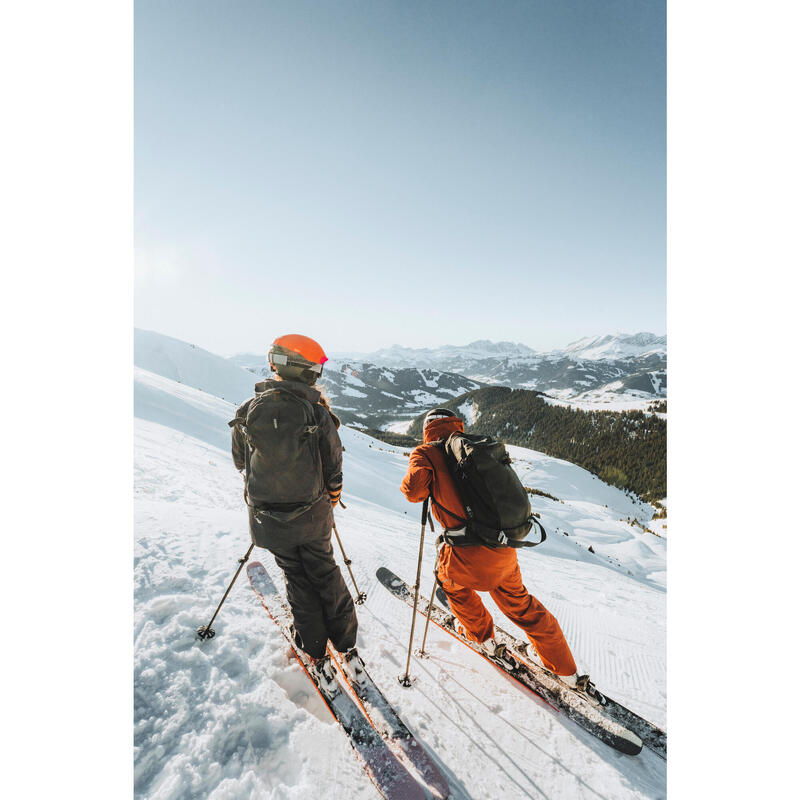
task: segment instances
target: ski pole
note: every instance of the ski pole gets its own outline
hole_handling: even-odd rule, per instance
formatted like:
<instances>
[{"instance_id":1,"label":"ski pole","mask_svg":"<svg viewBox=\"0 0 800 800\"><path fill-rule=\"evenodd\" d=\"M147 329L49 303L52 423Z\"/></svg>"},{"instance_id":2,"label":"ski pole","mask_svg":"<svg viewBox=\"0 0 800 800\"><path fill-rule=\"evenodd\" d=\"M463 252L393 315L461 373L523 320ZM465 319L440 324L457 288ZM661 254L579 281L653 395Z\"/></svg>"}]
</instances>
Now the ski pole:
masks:
<instances>
[{"instance_id":1,"label":"ski pole","mask_svg":"<svg viewBox=\"0 0 800 800\"><path fill-rule=\"evenodd\" d=\"M235 582L244 564L249 558L252 551L255 545L252 542L245 556L238 560L239 565L229 585L222 598L209 623L205 626L200 626L197 630L197 634L201 641L212 638L216 635L214 630L211 626Z\"/></svg>"},{"instance_id":2,"label":"ski pole","mask_svg":"<svg viewBox=\"0 0 800 800\"><path fill-rule=\"evenodd\" d=\"M351 566L351 561L346 555L334 520L333 527L343 558L344 562L347 568L354 586L357 596L355 600L355 604L362 604L366 601L367 597L366 593L359 591Z\"/></svg>"},{"instance_id":3,"label":"ski pole","mask_svg":"<svg viewBox=\"0 0 800 800\"><path fill-rule=\"evenodd\" d=\"M413 682L409 674L411 653L412 652L414 632L421 577L421 569L423 554L424 538L428 509L428 498L426 497L422 507L421 529L420 544L415 585L415 589L409 644L405 674L398 677L398 680L402 686L407 688L411 686Z\"/></svg>"},{"instance_id":4,"label":"ski pole","mask_svg":"<svg viewBox=\"0 0 800 800\"><path fill-rule=\"evenodd\" d=\"M434 584L433 584L426 617L426 622L424 630L422 642L420 647L415 653L422 658L428 658L429 654L425 650L425 645L431 617L436 588L439 583L438 574L438 567L440 551L440 547L437 542L436 557L434 567ZM432 520L429 515L429 522L432 533L434 532Z\"/></svg>"}]
</instances>

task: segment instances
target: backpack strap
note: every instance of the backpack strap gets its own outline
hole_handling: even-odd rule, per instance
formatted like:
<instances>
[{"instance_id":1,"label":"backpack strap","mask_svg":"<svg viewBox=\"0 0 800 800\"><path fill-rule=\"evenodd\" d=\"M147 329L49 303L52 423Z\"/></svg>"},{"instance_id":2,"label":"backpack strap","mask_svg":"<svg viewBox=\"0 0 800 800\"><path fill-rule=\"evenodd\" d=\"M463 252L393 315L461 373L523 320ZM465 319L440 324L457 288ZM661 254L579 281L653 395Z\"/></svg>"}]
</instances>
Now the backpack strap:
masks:
<instances>
[{"instance_id":1,"label":"backpack strap","mask_svg":"<svg viewBox=\"0 0 800 800\"><path fill-rule=\"evenodd\" d=\"M292 398L296 402L300 403L304 410L307 424L304 433L311 435L317 434L319 429L318 421L314 412L314 405L307 399L298 395L288 387L281 386L279 381L275 381L275 386L269 388L278 391L285 396Z\"/></svg>"},{"instance_id":2,"label":"backpack strap","mask_svg":"<svg viewBox=\"0 0 800 800\"><path fill-rule=\"evenodd\" d=\"M528 518L534 525L538 527L541 535L541 538L536 542L532 542L525 540L517 541L519 540L509 540L507 544L513 548L521 548L534 547L540 545L546 540L547 536L545 528L533 514Z\"/></svg>"},{"instance_id":3,"label":"backpack strap","mask_svg":"<svg viewBox=\"0 0 800 800\"><path fill-rule=\"evenodd\" d=\"M307 503L293 509L271 509L257 506L250 501L247 486L250 470L250 460L252 444L246 425L246 418L238 415L228 423L230 427L239 430L244 439L245 481L244 498L247 506L252 510L258 522L262 524L264 516L282 523L289 522L305 513L325 495L324 491ZM314 405L307 399L299 396L288 388L282 386L277 382L269 389L274 389L291 398L302 406L307 423L302 433L316 438L319 432L319 423L314 412ZM317 439L317 452L319 457L318 441ZM248 402L248 413L251 408ZM260 393L256 391L256 399Z\"/></svg>"},{"instance_id":4,"label":"backpack strap","mask_svg":"<svg viewBox=\"0 0 800 800\"><path fill-rule=\"evenodd\" d=\"M431 494L430 498L433 504L450 516L456 519L464 525L465 533L453 535L453 531L446 529L439 538L453 546L465 546L473 543L487 546L484 540L476 540L474 536L470 536L467 526L469 525L471 519L465 519L441 504ZM502 530L498 532L498 542L503 546L507 546L516 549L534 547L543 543L547 537L545 528L532 513L528 519L540 530L540 539L536 542L521 540L511 540L507 538ZM456 541L456 539L463 537L463 542Z\"/></svg>"},{"instance_id":5,"label":"backpack strap","mask_svg":"<svg viewBox=\"0 0 800 800\"><path fill-rule=\"evenodd\" d=\"M229 427L234 428L239 431L242 436L243 440L245 467L244 494L244 499L247 506L253 508L248 495L247 486L250 469L250 449L251 447L246 427L246 419L237 415L235 418L228 423Z\"/></svg>"},{"instance_id":6,"label":"backpack strap","mask_svg":"<svg viewBox=\"0 0 800 800\"><path fill-rule=\"evenodd\" d=\"M462 517L441 504L431 494L430 498L435 506L448 515L456 519L464 525L468 524L470 520Z\"/></svg>"}]
</instances>

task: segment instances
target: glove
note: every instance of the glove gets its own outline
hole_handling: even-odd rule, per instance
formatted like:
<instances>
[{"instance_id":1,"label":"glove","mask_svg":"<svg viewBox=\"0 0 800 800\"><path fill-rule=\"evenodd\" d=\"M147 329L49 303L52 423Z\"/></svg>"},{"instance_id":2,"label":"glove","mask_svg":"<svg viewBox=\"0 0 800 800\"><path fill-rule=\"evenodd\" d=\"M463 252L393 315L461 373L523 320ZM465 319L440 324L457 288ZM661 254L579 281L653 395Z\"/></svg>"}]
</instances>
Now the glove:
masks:
<instances>
[{"instance_id":1,"label":"glove","mask_svg":"<svg viewBox=\"0 0 800 800\"><path fill-rule=\"evenodd\" d=\"M328 490L332 508L335 508L338 504L341 496L342 488L340 487L335 490Z\"/></svg>"}]
</instances>

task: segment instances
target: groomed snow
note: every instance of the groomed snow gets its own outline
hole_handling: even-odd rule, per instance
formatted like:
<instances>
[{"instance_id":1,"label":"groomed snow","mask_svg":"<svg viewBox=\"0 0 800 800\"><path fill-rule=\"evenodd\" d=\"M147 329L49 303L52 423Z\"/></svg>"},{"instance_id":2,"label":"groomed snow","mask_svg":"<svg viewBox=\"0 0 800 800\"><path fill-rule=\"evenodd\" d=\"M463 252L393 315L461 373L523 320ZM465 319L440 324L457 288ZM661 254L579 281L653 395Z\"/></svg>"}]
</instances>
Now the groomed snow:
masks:
<instances>
[{"instance_id":1,"label":"groomed snow","mask_svg":"<svg viewBox=\"0 0 800 800\"><path fill-rule=\"evenodd\" d=\"M194 629L208 620L249 543L241 480L229 458L227 421L250 390L230 403L142 369L135 374L135 791L136 798L216 800L310 798L326 792L356 800L378 797L298 665L287 657L286 644L241 576L215 623L217 637L200 645ZM591 737L443 633L429 633L430 660L412 660L415 688L404 691L395 680L403 666L411 612L376 583L375 569L384 563L412 582L419 539L419 506L407 503L397 488L408 463L404 451L345 428L344 509L337 511L338 526L367 604L359 608L361 651L374 677L449 777L455 798L665 798L666 764L647 750L635 758L621 755ZM665 722L665 644L664 541L620 521L633 513L644 519L650 511L573 465L521 448L509 448L525 484L551 493L564 503L533 496L532 503L551 535L543 546L519 553L522 572L530 589L556 614L579 662L609 694L662 726ZM422 589L430 591L433 536L427 535ZM269 553L259 549L253 556L274 568ZM515 630L486 600L502 627Z\"/></svg>"}]
</instances>

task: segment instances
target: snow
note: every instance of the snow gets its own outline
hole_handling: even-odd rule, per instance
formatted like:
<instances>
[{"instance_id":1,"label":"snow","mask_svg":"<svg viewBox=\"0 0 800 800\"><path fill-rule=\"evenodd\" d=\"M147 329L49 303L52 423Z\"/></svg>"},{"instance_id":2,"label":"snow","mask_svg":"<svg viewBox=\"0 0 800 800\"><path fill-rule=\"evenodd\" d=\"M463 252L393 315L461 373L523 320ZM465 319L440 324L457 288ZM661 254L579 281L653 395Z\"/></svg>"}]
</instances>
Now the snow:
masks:
<instances>
[{"instance_id":1,"label":"snow","mask_svg":"<svg viewBox=\"0 0 800 800\"><path fill-rule=\"evenodd\" d=\"M442 398L420 389L407 392L411 399L404 404L408 408L415 408L436 405L442 402Z\"/></svg>"},{"instance_id":2,"label":"snow","mask_svg":"<svg viewBox=\"0 0 800 800\"><path fill-rule=\"evenodd\" d=\"M225 449L230 446L230 430L220 425L220 419L227 418L226 422L235 416L237 405L214 396L203 393L134 366L134 413L137 418L159 422L185 434Z\"/></svg>"},{"instance_id":3,"label":"snow","mask_svg":"<svg viewBox=\"0 0 800 800\"><path fill-rule=\"evenodd\" d=\"M344 380L349 384L360 387L365 387L366 385L357 375L354 370L344 370Z\"/></svg>"},{"instance_id":4,"label":"snow","mask_svg":"<svg viewBox=\"0 0 800 800\"><path fill-rule=\"evenodd\" d=\"M341 394L347 396L353 397L364 398L368 396L367 394L359 391L349 386L347 386L341 390ZM360 385L364 385L362 381Z\"/></svg>"},{"instance_id":5,"label":"snow","mask_svg":"<svg viewBox=\"0 0 800 800\"><path fill-rule=\"evenodd\" d=\"M370 353L336 353L334 357L341 359L348 357L362 359L396 368L414 367L418 364L433 364L454 359L475 359L490 358L527 357L535 354L534 350L520 343L504 342L495 343L487 340L479 340L463 346L447 345L433 349L427 348L416 349L397 345Z\"/></svg>"},{"instance_id":6,"label":"snow","mask_svg":"<svg viewBox=\"0 0 800 800\"><path fill-rule=\"evenodd\" d=\"M406 434L408 431L414 420L413 419L401 420L387 423L382 426L382 430L400 434Z\"/></svg>"},{"instance_id":7,"label":"snow","mask_svg":"<svg viewBox=\"0 0 800 800\"><path fill-rule=\"evenodd\" d=\"M249 544L241 480L230 461L228 420L253 385L230 402L141 368L135 371L135 795L150 800L313 797L324 787L354 800L378 797L342 735L297 664L289 660L283 638L262 609L242 574L214 624L217 637L201 644L195 639L195 627L208 621ZM397 488L407 466L406 449L393 447L352 429L343 429L346 510L337 510L338 527L367 603L359 608L359 648L375 679L446 773L456 798L664 798L667 765L647 750L637 757L622 756L587 734L438 629L429 633L430 660L412 659L415 687L404 691L395 680L404 665L411 612L378 584L374 570L383 563L413 582L419 541L419 506L407 503ZM518 552L527 587L557 616L579 664L612 696L662 726L665 721L665 541L623 522L628 515L646 520L653 511L574 465L522 448L508 447L524 484L549 492L563 503L533 495L532 504L550 533L544 546ZM430 592L435 537L426 536L422 591ZM503 628L516 631L486 597L487 605ZM256 549L253 555L274 570L269 552ZM188 367L177 354L173 365L185 376Z\"/></svg>"},{"instance_id":8,"label":"snow","mask_svg":"<svg viewBox=\"0 0 800 800\"><path fill-rule=\"evenodd\" d=\"M648 374L652 382L653 387L653 391L657 394L662 392L662 380L658 372L653 372Z\"/></svg>"},{"instance_id":9,"label":"snow","mask_svg":"<svg viewBox=\"0 0 800 800\"><path fill-rule=\"evenodd\" d=\"M625 359L643 357L653 354L666 355L666 336L657 336L651 333L642 332L631 335L620 333L583 338L569 344L565 347L546 352L539 352L521 343L480 340L461 346L447 345L436 348L413 348L397 345L370 353L349 354L335 353L337 359L351 358L364 360L393 367L416 367L420 365L432 365L442 369L448 363L447 369L457 372L456 363L473 363L488 359L505 359L510 364L521 363L530 365L535 359L554 360L566 357L576 361L587 360L591 361Z\"/></svg>"},{"instance_id":10,"label":"snow","mask_svg":"<svg viewBox=\"0 0 800 800\"><path fill-rule=\"evenodd\" d=\"M428 388L432 388L437 389L438 383L435 379L427 378L421 369L417 369L417 372L420 376L423 382Z\"/></svg>"},{"instance_id":11,"label":"snow","mask_svg":"<svg viewBox=\"0 0 800 800\"><path fill-rule=\"evenodd\" d=\"M643 332L632 335L620 333L605 336L585 337L566 346L562 353L574 359L599 360L620 359L646 356L652 354L666 354L666 337Z\"/></svg>"},{"instance_id":12,"label":"snow","mask_svg":"<svg viewBox=\"0 0 800 800\"><path fill-rule=\"evenodd\" d=\"M585 411L631 411L638 410L646 412L649 406L663 398L631 392L618 393L611 389L612 383L599 390L586 392L574 397L560 397L558 390L548 390L550 394L541 396L548 405L568 407ZM657 416L665 417L664 413Z\"/></svg>"},{"instance_id":13,"label":"snow","mask_svg":"<svg viewBox=\"0 0 800 800\"><path fill-rule=\"evenodd\" d=\"M140 329L134 329L134 362L135 366L213 395L239 404L253 393L253 387L259 378L249 371L226 359L182 341L157 333Z\"/></svg>"},{"instance_id":14,"label":"snow","mask_svg":"<svg viewBox=\"0 0 800 800\"><path fill-rule=\"evenodd\" d=\"M468 425L473 425L477 421L479 414L476 404L472 400L467 400L458 407L457 411L464 419Z\"/></svg>"}]
</instances>

